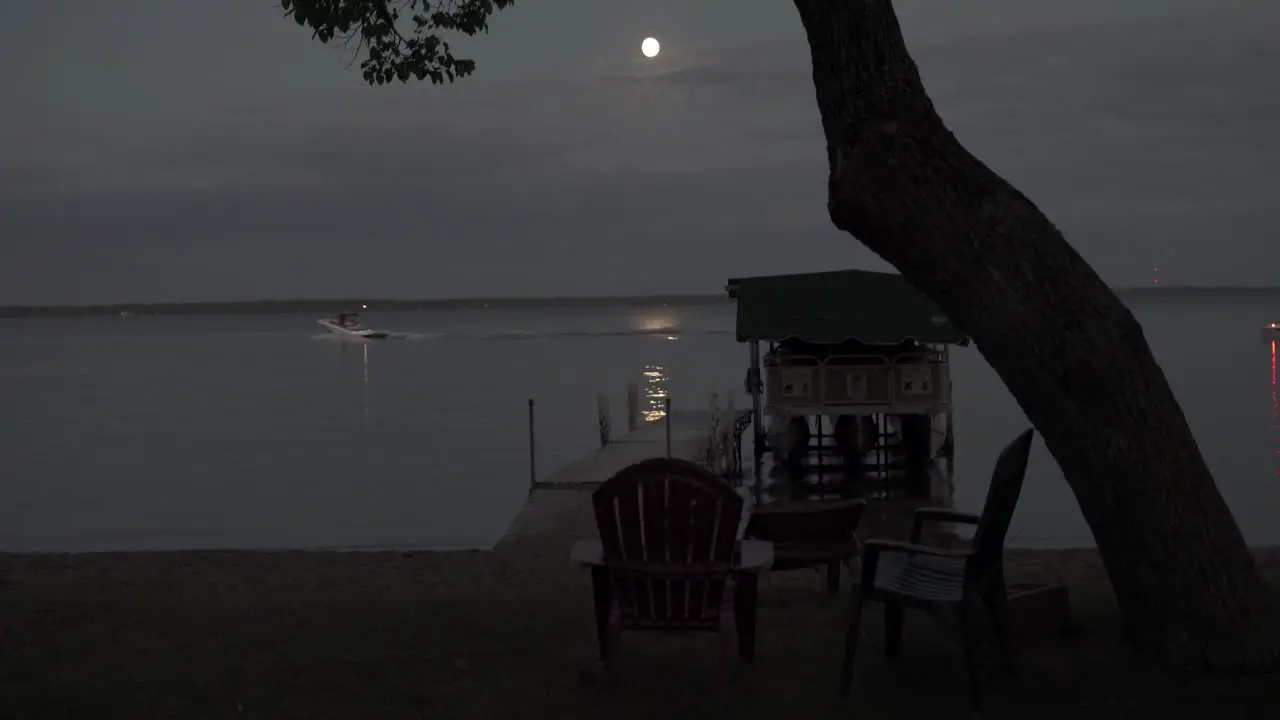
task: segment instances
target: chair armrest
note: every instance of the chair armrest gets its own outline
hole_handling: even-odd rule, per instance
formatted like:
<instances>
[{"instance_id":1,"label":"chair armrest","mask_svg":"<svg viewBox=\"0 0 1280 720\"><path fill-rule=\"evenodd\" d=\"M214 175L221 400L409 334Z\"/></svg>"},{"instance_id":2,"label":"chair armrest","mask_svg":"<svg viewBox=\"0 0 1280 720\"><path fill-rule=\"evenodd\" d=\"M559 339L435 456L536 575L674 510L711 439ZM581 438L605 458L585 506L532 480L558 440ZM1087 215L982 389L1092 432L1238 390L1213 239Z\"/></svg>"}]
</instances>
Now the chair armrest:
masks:
<instances>
[{"instance_id":1,"label":"chair armrest","mask_svg":"<svg viewBox=\"0 0 1280 720\"><path fill-rule=\"evenodd\" d=\"M910 538L910 543L919 543L923 534L923 529L926 522L951 522L977 525L980 521L980 515L958 511L946 508L930 507L922 507L916 509L913 515L913 521Z\"/></svg>"},{"instance_id":2,"label":"chair armrest","mask_svg":"<svg viewBox=\"0 0 1280 720\"><path fill-rule=\"evenodd\" d=\"M954 549L940 548L899 541L871 539L864 542L862 557L862 587L869 588L873 586L877 573L879 556L883 552L896 552L962 560L971 557L975 551L969 548Z\"/></svg>"},{"instance_id":3,"label":"chair armrest","mask_svg":"<svg viewBox=\"0 0 1280 720\"><path fill-rule=\"evenodd\" d=\"M742 572L759 572L771 566L774 561L774 546L772 542L751 540L743 540L740 544L736 560L735 569Z\"/></svg>"},{"instance_id":4,"label":"chair armrest","mask_svg":"<svg viewBox=\"0 0 1280 720\"><path fill-rule=\"evenodd\" d=\"M889 540L872 539L865 542L863 548L863 554L864 562L870 555L876 555L884 551L926 555L937 557L963 559L970 557L975 551L970 548L941 548L905 542Z\"/></svg>"}]
</instances>

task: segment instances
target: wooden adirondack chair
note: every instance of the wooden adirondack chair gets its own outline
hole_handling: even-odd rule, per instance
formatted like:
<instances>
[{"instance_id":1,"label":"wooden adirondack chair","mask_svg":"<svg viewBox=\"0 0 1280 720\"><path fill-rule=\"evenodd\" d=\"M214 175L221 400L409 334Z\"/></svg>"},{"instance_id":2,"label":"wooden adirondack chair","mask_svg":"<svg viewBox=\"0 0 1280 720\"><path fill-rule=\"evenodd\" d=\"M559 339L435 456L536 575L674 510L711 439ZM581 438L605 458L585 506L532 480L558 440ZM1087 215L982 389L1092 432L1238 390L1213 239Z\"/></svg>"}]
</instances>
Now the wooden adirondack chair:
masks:
<instances>
[{"instance_id":1,"label":"wooden adirondack chair","mask_svg":"<svg viewBox=\"0 0 1280 720\"><path fill-rule=\"evenodd\" d=\"M972 703L976 709L982 705L973 656L974 620L980 605L987 607L1005 662L1011 662L1011 645L1007 636L1007 594L1003 565L1004 542L1020 493L1035 430L1027 429L1004 449L997 460L981 517L933 507L916 510L910 542L870 539L864 544L862 582L854 591L839 690L845 696L850 691L863 604L871 600L885 604L885 654L891 660L899 654L906 607L929 611L959 631L959 640L966 667ZM964 522L978 526L969 546L959 549L941 549L918 544L926 521Z\"/></svg>"},{"instance_id":2,"label":"wooden adirondack chair","mask_svg":"<svg viewBox=\"0 0 1280 720\"><path fill-rule=\"evenodd\" d=\"M722 639L720 677L722 690L727 696L729 667L735 639L742 661L753 661L757 586L756 574L772 563L772 546L766 542L736 542L744 503L742 497L719 477L691 462L668 458L654 458L631 465L613 476L592 494L600 541L582 541L573 548L572 559L591 568L600 660L613 681L617 637L624 630L719 633Z\"/></svg>"}]
</instances>

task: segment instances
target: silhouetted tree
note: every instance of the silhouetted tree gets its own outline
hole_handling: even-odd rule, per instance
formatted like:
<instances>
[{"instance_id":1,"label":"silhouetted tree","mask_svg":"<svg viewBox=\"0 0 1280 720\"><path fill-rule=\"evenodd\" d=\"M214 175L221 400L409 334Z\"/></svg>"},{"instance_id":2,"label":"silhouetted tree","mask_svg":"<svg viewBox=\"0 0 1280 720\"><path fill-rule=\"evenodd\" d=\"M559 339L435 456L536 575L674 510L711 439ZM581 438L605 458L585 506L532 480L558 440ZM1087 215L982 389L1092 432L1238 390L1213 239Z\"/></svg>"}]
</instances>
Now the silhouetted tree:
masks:
<instances>
[{"instance_id":1,"label":"silhouetted tree","mask_svg":"<svg viewBox=\"0 0 1280 720\"><path fill-rule=\"evenodd\" d=\"M1185 671L1274 667L1280 659L1280 627L1269 590L1206 465L1180 407L1131 312L1029 199L966 150L938 116L908 51L891 0L794 0L809 41L818 107L827 141L829 214L832 222L890 263L967 331L1042 435L1081 505L1135 640L1170 668ZM472 35L486 30L489 17L515 0L282 0L283 10L325 43L340 39L358 46L365 80L374 84L417 78L439 83L471 74L474 62L454 57L438 32L451 31Z\"/></svg>"}]
</instances>

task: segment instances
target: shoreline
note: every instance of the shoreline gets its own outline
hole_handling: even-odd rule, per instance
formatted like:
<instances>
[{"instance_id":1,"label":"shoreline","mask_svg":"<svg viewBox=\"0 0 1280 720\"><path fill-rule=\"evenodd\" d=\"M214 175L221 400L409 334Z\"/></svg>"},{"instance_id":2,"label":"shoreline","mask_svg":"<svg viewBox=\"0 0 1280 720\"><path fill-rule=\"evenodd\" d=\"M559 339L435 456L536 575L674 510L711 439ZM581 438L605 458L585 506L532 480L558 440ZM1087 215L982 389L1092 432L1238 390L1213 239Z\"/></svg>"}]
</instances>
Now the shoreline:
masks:
<instances>
[{"instance_id":1,"label":"shoreline","mask_svg":"<svg viewBox=\"0 0 1280 720\"><path fill-rule=\"evenodd\" d=\"M500 556L509 544L523 544L529 540L557 545L555 536L567 529L554 522L552 527L516 536L505 536L489 546L472 545L460 546L341 547L297 548L208 548L105 550L16 551L0 550L0 565L9 560L28 559L81 559L108 560L114 558L159 558L235 556L255 557L302 556L320 557L325 556L434 556L443 558L461 556ZM1097 546L1052 547L1027 546L1005 546L1006 556L1026 560L1064 556L1098 558ZM1256 556L1273 557L1280 564L1280 544L1247 545ZM574 538L587 533L569 532ZM568 548L566 544L565 551L567 559Z\"/></svg>"},{"instance_id":2,"label":"shoreline","mask_svg":"<svg viewBox=\"0 0 1280 720\"><path fill-rule=\"evenodd\" d=\"M651 307L657 305L702 305L729 304L733 301L723 294L672 294L661 295L558 297L410 299L393 298L312 298L242 301L222 301L61 305L0 305L0 319L49 318L96 316L200 315L276 315L310 313L337 313L367 306L361 312L396 312L430 310L599 307Z\"/></svg>"},{"instance_id":3,"label":"shoreline","mask_svg":"<svg viewBox=\"0 0 1280 720\"><path fill-rule=\"evenodd\" d=\"M709 305L732 304L733 300L722 292L712 294L702 293L608 296L425 298L416 299L371 297L267 299L240 301L156 302L128 302L93 304L20 304L0 305L0 319L46 318L135 315L270 315L312 312L335 313L367 305L370 312L387 312L425 310L602 307L650 307L654 305ZM1112 288L1121 297L1231 297L1278 294L1280 288L1255 286L1128 286Z\"/></svg>"},{"instance_id":4,"label":"shoreline","mask_svg":"<svg viewBox=\"0 0 1280 720\"><path fill-rule=\"evenodd\" d=\"M0 560L20 558L100 558L123 557L225 556L235 555L258 556L306 555L313 556L345 556L366 555L370 556L411 555L443 556L466 555L497 555L503 552L504 541L500 541L488 546L402 547L354 548L231 548L128 550L36 551L16 551L0 550ZM1005 552L1007 556L1027 558L1039 556L1097 556L1097 546L1079 547L1030 547L1006 546ZM1280 560L1280 544L1247 545L1255 555L1277 555Z\"/></svg>"}]
</instances>

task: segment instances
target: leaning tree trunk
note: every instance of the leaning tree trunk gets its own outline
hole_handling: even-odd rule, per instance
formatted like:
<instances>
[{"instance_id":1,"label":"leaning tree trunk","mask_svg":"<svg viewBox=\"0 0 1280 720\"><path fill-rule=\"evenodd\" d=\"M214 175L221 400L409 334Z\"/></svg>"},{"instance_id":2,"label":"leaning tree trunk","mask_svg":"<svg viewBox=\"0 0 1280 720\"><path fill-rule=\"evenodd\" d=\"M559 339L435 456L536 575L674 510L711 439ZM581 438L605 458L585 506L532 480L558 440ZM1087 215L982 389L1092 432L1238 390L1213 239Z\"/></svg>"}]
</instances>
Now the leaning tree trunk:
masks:
<instances>
[{"instance_id":1,"label":"leaning tree trunk","mask_svg":"<svg viewBox=\"0 0 1280 720\"><path fill-rule=\"evenodd\" d=\"M827 141L830 177L828 208L832 221L890 263L968 332L1039 431L1076 494L1135 640L1171 668L1190 671L1274 665L1280 653L1269 594L1250 552L1201 455L1181 410L1133 315L1033 203L966 150L938 117L908 52L890 0L795 0L810 44L818 105Z\"/></svg>"}]
</instances>

